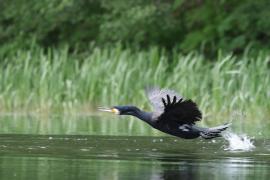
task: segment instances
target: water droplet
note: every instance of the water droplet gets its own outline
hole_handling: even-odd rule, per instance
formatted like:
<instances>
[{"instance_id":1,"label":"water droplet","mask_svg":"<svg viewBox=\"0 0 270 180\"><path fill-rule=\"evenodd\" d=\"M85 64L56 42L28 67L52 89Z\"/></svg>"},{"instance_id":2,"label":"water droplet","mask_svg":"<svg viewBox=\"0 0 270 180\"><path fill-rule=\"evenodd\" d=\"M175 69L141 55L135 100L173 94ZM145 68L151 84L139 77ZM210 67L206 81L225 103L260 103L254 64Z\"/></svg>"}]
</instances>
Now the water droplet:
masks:
<instances>
[{"instance_id":1,"label":"water droplet","mask_svg":"<svg viewBox=\"0 0 270 180\"><path fill-rule=\"evenodd\" d=\"M245 135L238 135L231 132L226 132L228 133L224 133L223 136L229 143L229 147L225 148L225 150L233 150L231 151L237 150L241 150L248 151L253 149L256 147L253 144L253 143L249 137Z\"/></svg>"}]
</instances>

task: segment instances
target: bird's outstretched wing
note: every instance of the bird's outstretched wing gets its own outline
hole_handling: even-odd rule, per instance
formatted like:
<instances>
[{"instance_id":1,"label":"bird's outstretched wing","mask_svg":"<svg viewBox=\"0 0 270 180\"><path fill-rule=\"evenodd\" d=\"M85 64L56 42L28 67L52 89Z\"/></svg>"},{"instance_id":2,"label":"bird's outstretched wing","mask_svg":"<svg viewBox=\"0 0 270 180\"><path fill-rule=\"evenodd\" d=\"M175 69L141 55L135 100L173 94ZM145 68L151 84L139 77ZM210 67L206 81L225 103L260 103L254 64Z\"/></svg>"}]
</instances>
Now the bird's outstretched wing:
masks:
<instances>
[{"instance_id":1,"label":"bird's outstretched wing","mask_svg":"<svg viewBox=\"0 0 270 180\"><path fill-rule=\"evenodd\" d=\"M154 109L153 110L153 114L154 118L156 118L160 116L164 111L165 107L162 101L162 98L166 98L167 96L167 95L172 98L175 97L178 102L181 98L182 99L184 98L175 92L176 91L165 89L161 89L154 87L151 88L147 88L146 90L146 94Z\"/></svg>"},{"instance_id":2,"label":"bird's outstretched wing","mask_svg":"<svg viewBox=\"0 0 270 180\"><path fill-rule=\"evenodd\" d=\"M178 99L174 96L172 99L168 94L165 100L165 98L162 98L162 104L163 102L165 108L163 113L158 117L158 121L165 123L176 123L180 125L185 124L195 124L196 121L200 121L202 117L202 115L196 104L191 100L182 100L184 99L176 100Z\"/></svg>"},{"instance_id":3,"label":"bird's outstretched wing","mask_svg":"<svg viewBox=\"0 0 270 180\"><path fill-rule=\"evenodd\" d=\"M149 99L154 108L153 114L153 118L161 122L168 122L180 124L193 124L197 121L199 121L202 117L202 115L197 106L192 100L184 100L184 98L172 90L155 88L150 88L145 90Z\"/></svg>"}]
</instances>

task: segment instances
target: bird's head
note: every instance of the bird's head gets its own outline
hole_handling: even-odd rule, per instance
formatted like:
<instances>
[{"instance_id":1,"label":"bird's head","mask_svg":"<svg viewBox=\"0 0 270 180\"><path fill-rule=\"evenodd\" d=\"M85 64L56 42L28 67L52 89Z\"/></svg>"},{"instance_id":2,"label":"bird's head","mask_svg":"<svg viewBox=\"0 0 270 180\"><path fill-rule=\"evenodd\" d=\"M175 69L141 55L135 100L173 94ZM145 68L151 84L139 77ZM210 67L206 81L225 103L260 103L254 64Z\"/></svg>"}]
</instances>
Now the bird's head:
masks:
<instances>
[{"instance_id":1,"label":"bird's head","mask_svg":"<svg viewBox=\"0 0 270 180\"><path fill-rule=\"evenodd\" d=\"M119 115L134 115L140 110L137 107L133 106L114 106L111 108L106 108L100 107L99 110L102 111L109 112Z\"/></svg>"}]
</instances>

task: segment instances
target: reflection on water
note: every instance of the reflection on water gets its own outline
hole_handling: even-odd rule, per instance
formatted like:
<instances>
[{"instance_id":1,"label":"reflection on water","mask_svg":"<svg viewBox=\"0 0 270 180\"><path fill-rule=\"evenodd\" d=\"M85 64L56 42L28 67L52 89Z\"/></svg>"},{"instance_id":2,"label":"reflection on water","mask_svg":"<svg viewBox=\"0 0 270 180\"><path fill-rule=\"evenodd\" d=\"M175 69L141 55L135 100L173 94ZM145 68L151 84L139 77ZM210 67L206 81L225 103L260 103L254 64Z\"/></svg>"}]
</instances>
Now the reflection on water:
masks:
<instances>
[{"instance_id":1,"label":"reflection on water","mask_svg":"<svg viewBox=\"0 0 270 180\"><path fill-rule=\"evenodd\" d=\"M139 120L132 117L122 116L104 116L104 114L99 115L72 114L47 115L33 114L28 115L26 114L12 114L5 114L7 115L0 114L0 134L45 134L85 135L110 135L139 136L137 135L146 136L164 136L164 134L159 131L155 130L145 123ZM258 138L263 138L267 137L270 138L270 123L266 120L263 125L259 124L259 125L252 123L232 124L232 128L234 132L241 132L240 134L246 133L250 136ZM245 132L242 132L241 129L245 129ZM217 125L216 123L211 126ZM223 121L224 123L227 119Z\"/></svg>"},{"instance_id":2,"label":"reflection on water","mask_svg":"<svg viewBox=\"0 0 270 180\"><path fill-rule=\"evenodd\" d=\"M140 121L134 118L111 116L105 116L107 117L100 116L68 115L47 115L41 116L37 115L13 114L8 115L0 116L0 134L39 134L65 134L74 135L72 134L91 135L138 135L138 134L147 136L152 135L157 133L159 131L154 131L151 127Z\"/></svg>"},{"instance_id":3,"label":"reflection on water","mask_svg":"<svg viewBox=\"0 0 270 180\"><path fill-rule=\"evenodd\" d=\"M259 141L255 141L256 149L248 152L232 152L224 150L225 141L221 139L215 141L195 140L186 140L170 137L137 137L115 136L47 136L19 135L0 135L0 179L64 179L138 179L212 179L269 179L270 171L270 151L269 147L270 141L266 140Z\"/></svg>"}]
</instances>

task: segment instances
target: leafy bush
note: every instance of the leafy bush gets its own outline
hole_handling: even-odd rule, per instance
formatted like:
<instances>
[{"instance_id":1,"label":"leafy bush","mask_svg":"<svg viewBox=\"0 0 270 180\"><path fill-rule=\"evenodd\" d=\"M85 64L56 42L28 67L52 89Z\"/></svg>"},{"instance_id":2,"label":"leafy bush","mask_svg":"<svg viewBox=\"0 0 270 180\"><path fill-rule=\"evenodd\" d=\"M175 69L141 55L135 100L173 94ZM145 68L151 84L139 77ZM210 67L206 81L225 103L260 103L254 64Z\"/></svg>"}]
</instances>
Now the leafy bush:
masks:
<instances>
[{"instance_id":1,"label":"leafy bush","mask_svg":"<svg viewBox=\"0 0 270 180\"><path fill-rule=\"evenodd\" d=\"M18 48L30 47L34 39L38 44L45 47L64 44L68 43L71 48L77 46L83 49L91 42L93 42L100 46L106 44L110 44L119 41L127 45L138 45L142 48L154 45L165 47L168 49L177 46L184 52L199 49L208 54L213 54L219 49L226 51L232 51L236 53L242 53L245 48L250 45L258 49L268 49L270 45L269 41L270 33L270 21L268 21L270 14L270 2L263 0L254 1L250 0L239 1L233 0L228 1L198 0L145 1L141 0L134 1L114 0L116 1L104 0L83 0L79 1L71 0L62 0L54 1L46 0L42 1L30 0L15 0L11 1L0 1L1 10L0 15L0 43L12 51Z\"/></svg>"}]
</instances>

